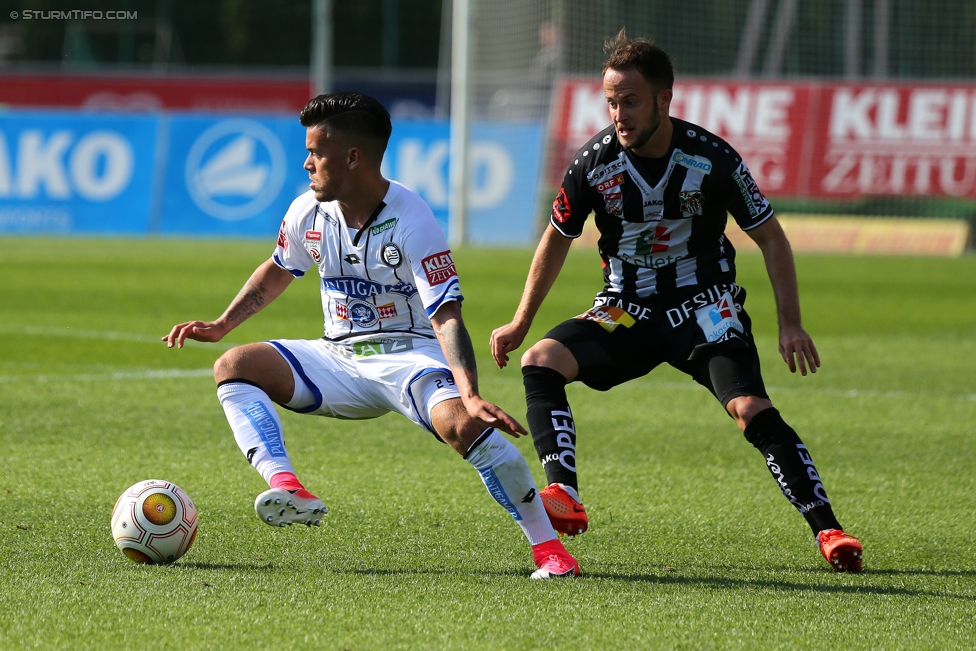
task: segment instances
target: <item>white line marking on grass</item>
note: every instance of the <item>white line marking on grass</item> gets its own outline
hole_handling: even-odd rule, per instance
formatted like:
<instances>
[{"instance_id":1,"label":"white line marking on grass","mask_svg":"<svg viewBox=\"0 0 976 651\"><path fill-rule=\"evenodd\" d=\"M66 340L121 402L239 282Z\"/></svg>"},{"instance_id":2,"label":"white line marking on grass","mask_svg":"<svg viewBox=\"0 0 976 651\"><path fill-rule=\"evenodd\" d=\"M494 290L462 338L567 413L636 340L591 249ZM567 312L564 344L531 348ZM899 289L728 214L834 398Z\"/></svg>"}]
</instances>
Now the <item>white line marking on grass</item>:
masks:
<instances>
[{"instance_id":1,"label":"white line marking on grass","mask_svg":"<svg viewBox=\"0 0 976 651\"><path fill-rule=\"evenodd\" d=\"M146 335L134 333L81 329L68 327L0 325L0 332L33 336L53 336L135 342L159 345L165 345L160 336ZM190 347L209 347L223 350L227 350L241 344L223 342L213 343L200 342L192 340L186 340L184 345Z\"/></svg>"},{"instance_id":2,"label":"white line marking on grass","mask_svg":"<svg viewBox=\"0 0 976 651\"><path fill-rule=\"evenodd\" d=\"M194 377L205 377L213 375L213 369L148 369L140 371L120 371L104 373L50 375L0 376L0 383L25 382L40 382L44 383L53 382L89 381L106 380L112 381L123 380L139 380L170 379Z\"/></svg>"}]
</instances>

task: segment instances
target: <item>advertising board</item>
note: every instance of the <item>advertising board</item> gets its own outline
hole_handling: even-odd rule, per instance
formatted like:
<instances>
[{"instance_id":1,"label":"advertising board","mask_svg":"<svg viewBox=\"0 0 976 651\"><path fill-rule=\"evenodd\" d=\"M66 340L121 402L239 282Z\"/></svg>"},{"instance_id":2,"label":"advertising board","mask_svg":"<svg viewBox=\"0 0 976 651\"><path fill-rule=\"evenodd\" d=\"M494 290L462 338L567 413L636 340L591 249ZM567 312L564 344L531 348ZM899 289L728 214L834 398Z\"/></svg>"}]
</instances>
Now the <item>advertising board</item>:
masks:
<instances>
[{"instance_id":1,"label":"advertising board","mask_svg":"<svg viewBox=\"0 0 976 651\"><path fill-rule=\"evenodd\" d=\"M844 199L863 196L931 196L976 198L976 84L776 82L751 83L710 80L690 80L675 84L670 115L691 121L727 140L741 154L763 191L769 195ZM550 130L547 181L556 187L574 153L590 136L611 123L599 78L568 78L559 86Z\"/></svg>"},{"instance_id":2,"label":"advertising board","mask_svg":"<svg viewBox=\"0 0 976 651\"><path fill-rule=\"evenodd\" d=\"M123 116L103 117L64 112L5 114L0 118L0 232L108 233L143 234L148 232L152 197L158 122L155 118Z\"/></svg>"},{"instance_id":3,"label":"advertising board","mask_svg":"<svg viewBox=\"0 0 976 651\"><path fill-rule=\"evenodd\" d=\"M241 236L274 236L291 200L308 190L308 173L302 168L306 157L305 130L294 116L174 113L101 115L73 112L13 111L0 114L0 232L24 232ZM528 245L534 240L543 129L540 124L475 124L472 130L467 235L471 243L491 245ZM428 202L446 234L448 225L449 124L443 120L396 121L383 164L384 174L415 190Z\"/></svg>"}]
</instances>

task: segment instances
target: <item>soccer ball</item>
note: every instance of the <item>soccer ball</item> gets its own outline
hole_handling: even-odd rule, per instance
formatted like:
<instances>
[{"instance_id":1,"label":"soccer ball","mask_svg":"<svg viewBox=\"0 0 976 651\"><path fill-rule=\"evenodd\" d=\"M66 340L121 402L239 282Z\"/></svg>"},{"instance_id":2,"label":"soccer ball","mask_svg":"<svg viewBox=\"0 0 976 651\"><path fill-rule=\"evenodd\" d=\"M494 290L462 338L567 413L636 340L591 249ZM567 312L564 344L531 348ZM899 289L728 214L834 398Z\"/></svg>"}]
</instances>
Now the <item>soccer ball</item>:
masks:
<instances>
[{"instance_id":1,"label":"soccer ball","mask_svg":"<svg viewBox=\"0 0 976 651\"><path fill-rule=\"evenodd\" d=\"M118 499L113 510L111 525L115 543L126 556L136 562L148 564L169 564L183 556L194 542L197 531L197 513L195 505L186 493L173 483L161 480L150 479L136 483L125 491Z\"/></svg>"}]
</instances>

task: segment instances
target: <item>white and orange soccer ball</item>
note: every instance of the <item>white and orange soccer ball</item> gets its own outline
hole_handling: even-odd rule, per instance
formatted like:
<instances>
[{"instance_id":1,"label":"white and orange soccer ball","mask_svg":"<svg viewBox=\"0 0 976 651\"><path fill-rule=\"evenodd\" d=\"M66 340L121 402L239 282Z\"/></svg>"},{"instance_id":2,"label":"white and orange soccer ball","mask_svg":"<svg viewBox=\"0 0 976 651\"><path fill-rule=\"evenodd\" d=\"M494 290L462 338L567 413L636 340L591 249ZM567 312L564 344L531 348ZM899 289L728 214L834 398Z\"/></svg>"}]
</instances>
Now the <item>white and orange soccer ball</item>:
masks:
<instances>
[{"instance_id":1,"label":"white and orange soccer ball","mask_svg":"<svg viewBox=\"0 0 976 651\"><path fill-rule=\"evenodd\" d=\"M174 562L186 553L194 542L197 531L197 509L185 491L174 484L163 480L150 479L136 483L125 491L118 499L113 510L111 525L115 543L126 556L136 562L150 564L168 564Z\"/></svg>"}]
</instances>

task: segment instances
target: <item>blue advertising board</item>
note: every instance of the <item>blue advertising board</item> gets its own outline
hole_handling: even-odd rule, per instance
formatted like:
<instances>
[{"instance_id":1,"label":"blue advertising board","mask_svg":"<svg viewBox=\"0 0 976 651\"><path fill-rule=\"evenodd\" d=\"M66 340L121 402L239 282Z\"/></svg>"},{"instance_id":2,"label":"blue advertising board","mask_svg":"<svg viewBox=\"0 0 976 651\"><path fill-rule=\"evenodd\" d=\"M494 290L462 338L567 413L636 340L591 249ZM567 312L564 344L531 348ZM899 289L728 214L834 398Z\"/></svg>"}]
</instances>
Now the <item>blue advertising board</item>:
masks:
<instances>
[{"instance_id":1,"label":"blue advertising board","mask_svg":"<svg viewBox=\"0 0 976 651\"><path fill-rule=\"evenodd\" d=\"M475 124L471 131L469 147L468 209L466 235L467 242L477 245L524 245L533 241L536 227L536 213L543 141L542 124L524 123L500 124ZM397 180L420 194L431 207L442 228L447 232L449 194L450 134L449 123L442 121L402 121L395 124L384 162L384 175Z\"/></svg>"},{"instance_id":2,"label":"blue advertising board","mask_svg":"<svg viewBox=\"0 0 976 651\"><path fill-rule=\"evenodd\" d=\"M0 232L18 232L258 236L273 237L291 200L308 190L304 129L294 117L197 114L162 114L149 116L95 115L81 113L16 111L0 114ZM471 134L468 187L469 199L467 238L474 245L526 245L534 240L538 181L540 177L543 131L542 124L475 124ZM448 229L449 125L446 121L396 121L383 165L384 174L415 190L428 202L445 233Z\"/></svg>"},{"instance_id":3,"label":"blue advertising board","mask_svg":"<svg viewBox=\"0 0 976 651\"><path fill-rule=\"evenodd\" d=\"M11 112L0 115L0 232L33 232L143 234L148 232L152 196L158 121L155 117L119 116L101 116L67 112Z\"/></svg>"},{"instance_id":4,"label":"blue advertising board","mask_svg":"<svg viewBox=\"0 0 976 651\"><path fill-rule=\"evenodd\" d=\"M158 230L165 234L275 235L288 206L295 197L308 190L308 174L303 168L305 157L305 130L295 118L183 115L164 118L169 142Z\"/></svg>"}]
</instances>

